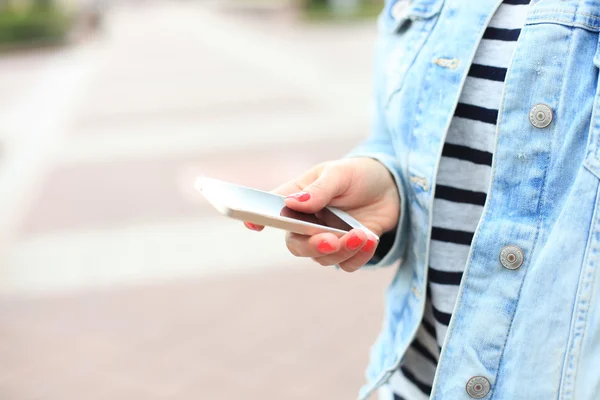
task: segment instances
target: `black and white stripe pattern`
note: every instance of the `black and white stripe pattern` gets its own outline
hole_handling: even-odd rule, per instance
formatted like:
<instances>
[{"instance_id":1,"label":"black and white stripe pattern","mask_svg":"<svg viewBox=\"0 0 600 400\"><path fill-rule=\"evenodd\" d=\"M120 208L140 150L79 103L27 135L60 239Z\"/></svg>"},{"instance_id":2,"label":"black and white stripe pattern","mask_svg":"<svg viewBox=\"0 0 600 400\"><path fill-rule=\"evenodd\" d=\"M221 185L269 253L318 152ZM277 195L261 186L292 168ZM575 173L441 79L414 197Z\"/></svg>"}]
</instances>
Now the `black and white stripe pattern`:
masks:
<instances>
[{"instance_id":1,"label":"black and white stripe pattern","mask_svg":"<svg viewBox=\"0 0 600 400\"><path fill-rule=\"evenodd\" d=\"M456 301L459 287L475 230L480 219L490 181L496 123L506 74L521 28L525 21L529 0L504 0L494 15L484 34L469 71L444 144L437 177L433 209L433 222L430 249L427 298L424 318L400 368L393 374L385 391L390 392L387 398L397 400L424 400L429 398L441 349Z\"/></svg>"}]
</instances>

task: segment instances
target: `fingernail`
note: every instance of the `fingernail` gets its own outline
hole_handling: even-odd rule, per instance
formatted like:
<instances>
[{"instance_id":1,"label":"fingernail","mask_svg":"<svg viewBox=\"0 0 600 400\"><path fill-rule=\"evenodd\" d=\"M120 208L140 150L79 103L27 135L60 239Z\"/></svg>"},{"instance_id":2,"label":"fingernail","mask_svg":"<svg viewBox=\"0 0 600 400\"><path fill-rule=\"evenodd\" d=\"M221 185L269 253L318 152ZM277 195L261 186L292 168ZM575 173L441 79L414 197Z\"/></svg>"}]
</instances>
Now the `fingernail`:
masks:
<instances>
[{"instance_id":1,"label":"fingernail","mask_svg":"<svg viewBox=\"0 0 600 400\"><path fill-rule=\"evenodd\" d=\"M375 240L371 239L368 239L367 243L363 246L361 250L365 252L369 252L373 250L376 244Z\"/></svg>"},{"instance_id":2,"label":"fingernail","mask_svg":"<svg viewBox=\"0 0 600 400\"><path fill-rule=\"evenodd\" d=\"M244 225L249 229L256 231L258 231L258 227L255 225L249 222L244 222Z\"/></svg>"},{"instance_id":3,"label":"fingernail","mask_svg":"<svg viewBox=\"0 0 600 400\"><path fill-rule=\"evenodd\" d=\"M318 248L319 251L326 254L331 253L335 251L335 248L329 243L325 240L324 240L319 243Z\"/></svg>"},{"instance_id":4,"label":"fingernail","mask_svg":"<svg viewBox=\"0 0 600 400\"><path fill-rule=\"evenodd\" d=\"M353 233L350 238L346 241L346 248L350 250L356 250L362 246L363 244L363 239L362 239L357 235Z\"/></svg>"},{"instance_id":5,"label":"fingernail","mask_svg":"<svg viewBox=\"0 0 600 400\"><path fill-rule=\"evenodd\" d=\"M292 194L291 194L285 197L287 198L291 198L296 200L300 202L305 202L309 200L311 196L310 193L306 192L300 192Z\"/></svg>"}]
</instances>

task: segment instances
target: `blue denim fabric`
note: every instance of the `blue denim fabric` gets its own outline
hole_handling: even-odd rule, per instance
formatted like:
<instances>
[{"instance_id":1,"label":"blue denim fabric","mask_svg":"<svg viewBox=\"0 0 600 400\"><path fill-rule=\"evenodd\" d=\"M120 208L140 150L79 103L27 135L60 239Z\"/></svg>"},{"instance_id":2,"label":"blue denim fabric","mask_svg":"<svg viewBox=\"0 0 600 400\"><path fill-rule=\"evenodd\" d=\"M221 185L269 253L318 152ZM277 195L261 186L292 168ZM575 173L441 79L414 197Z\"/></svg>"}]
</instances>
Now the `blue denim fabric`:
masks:
<instances>
[{"instance_id":1,"label":"blue denim fabric","mask_svg":"<svg viewBox=\"0 0 600 400\"><path fill-rule=\"evenodd\" d=\"M600 92L598 88L599 64L600 0L534 0L508 72L497 125L492 181L481 221L477 229L440 360L431 399L469 399L464 386L472 376L485 376L492 384L486 399L551 399L600 400L600 279L597 272L600 262ZM489 20L502 0L412 0L401 15L393 17L391 0L380 15L376 62L373 130L370 137L349 155L372 157L382 162L394 176L402 199L401 215L392 250L373 266L397 265L397 272L386 293L386 311L383 329L371 351L367 385L362 388L360 398L365 399L390 377L414 336L424 311L431 217L437 169L445 136L474 54ZM524 251L524 263L518 270L503 269L498 256L505 245L517 245ZM536 128L529 122L529 110L540 102L552 108L555 118L547 128Z\"/></svg>"}]
</instances>

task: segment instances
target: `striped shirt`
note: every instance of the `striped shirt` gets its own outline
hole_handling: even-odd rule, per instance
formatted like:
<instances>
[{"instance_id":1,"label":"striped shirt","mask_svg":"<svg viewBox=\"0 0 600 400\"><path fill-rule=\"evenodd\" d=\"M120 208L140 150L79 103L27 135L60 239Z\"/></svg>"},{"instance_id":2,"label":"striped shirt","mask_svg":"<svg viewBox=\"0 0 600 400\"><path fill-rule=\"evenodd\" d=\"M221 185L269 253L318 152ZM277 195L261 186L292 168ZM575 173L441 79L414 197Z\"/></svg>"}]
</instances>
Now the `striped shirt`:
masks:
<instances>
[{"instance_id":1,"label":"striped shirt","mask_svg":"<svg viewBox=\"0 0 600 400\"><path fill-rule=\"evenodd\" d=\"M455 304L460 284L474 234L482 213L490 180L497 117L503 90L505 76L527 13L529 0L504 0L494 15L485 31L470 68L444 144L436 182L430 248L427 298L424 317L414 340L407 350L405 358L382 392L392 392L388 397L397 400L424 400L429 398L440 353Z\"/></svg>"}]
</instances>

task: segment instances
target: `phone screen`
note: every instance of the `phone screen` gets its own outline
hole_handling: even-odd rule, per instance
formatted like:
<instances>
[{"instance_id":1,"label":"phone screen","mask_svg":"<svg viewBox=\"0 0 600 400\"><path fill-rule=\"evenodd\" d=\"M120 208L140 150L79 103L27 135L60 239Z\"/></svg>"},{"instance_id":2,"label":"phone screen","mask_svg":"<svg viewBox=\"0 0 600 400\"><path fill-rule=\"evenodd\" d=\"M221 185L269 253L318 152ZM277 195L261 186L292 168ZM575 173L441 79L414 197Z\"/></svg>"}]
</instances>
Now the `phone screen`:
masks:
<instances>
[{"instance_id":1,"label":"phone screen","mask_svg":"<svg viewBox=\"0 0 600 400\"><path fill-rule=\"evenodd\" d=\"M283 197L269 193L221 181L211 180L210 185L212 190L218 190L220 199L224 199L230 208L264 215L273 217L277 217L281 216L325 226L346 231L350 231L353 227L327 208L321 210L313 214L302 213L291 209L286 206Z\"/></svg>"},{"instance_id":2,"label":"phone screen","mask_svg":"<svg viewBox=\"0 0 600 400\"><path fill-rule=\"evenodd\" d=\"M307 214L296 211L289 208L284 205L280 212L280 215L298 220L326 226L346 231L350 231L352 228L350 225L327 208L321 210L314 214Z\"/></svg>"}]
</instances>

